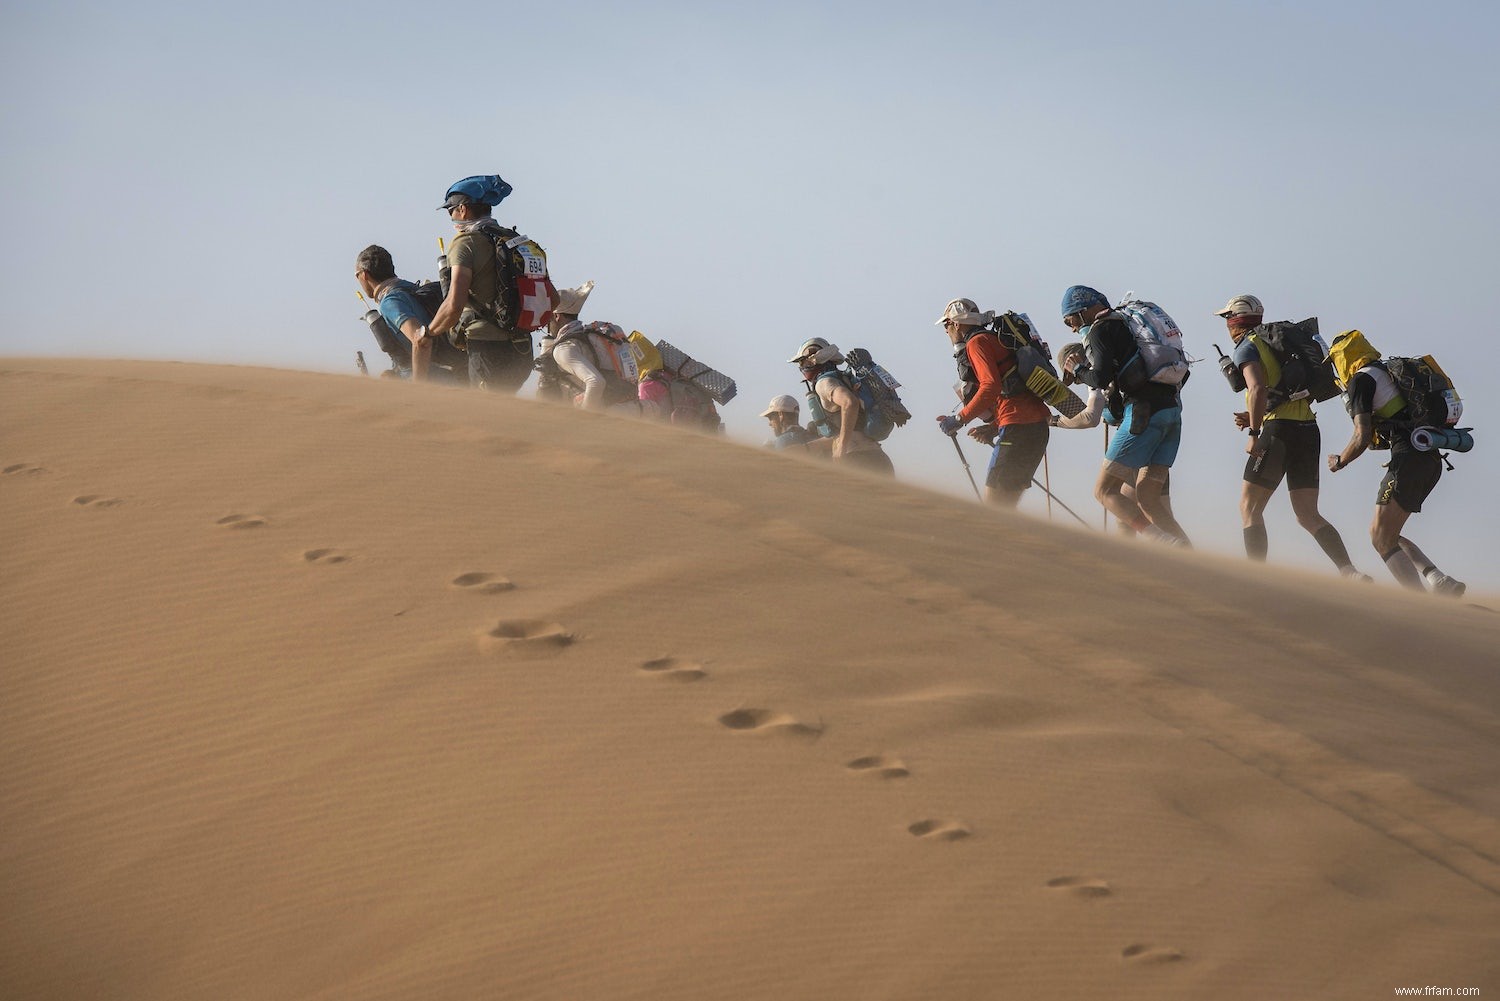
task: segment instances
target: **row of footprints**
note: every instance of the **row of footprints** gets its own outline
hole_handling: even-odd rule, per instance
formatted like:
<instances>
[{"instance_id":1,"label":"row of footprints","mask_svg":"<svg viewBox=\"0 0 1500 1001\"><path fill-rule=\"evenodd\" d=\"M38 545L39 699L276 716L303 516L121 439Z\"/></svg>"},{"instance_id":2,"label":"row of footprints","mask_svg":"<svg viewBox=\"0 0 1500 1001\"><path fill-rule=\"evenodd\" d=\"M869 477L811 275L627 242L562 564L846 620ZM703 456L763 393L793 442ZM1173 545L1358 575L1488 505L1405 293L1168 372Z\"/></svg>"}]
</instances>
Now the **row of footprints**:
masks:
<instances>
[{"instance_id":1,"label":"row of footprints","mask_svg":"<svg viewBox=\"0 0 1500 1001\"><path fill-rule=\"evenodd\" d=\"M504 619L479 635L481 651L536 656L570 647L577 636L560 624L546 619ZM824 733L824 723L810 723L786 713L762 708L740 708L719 715L716 722L732 731L816 739ZM643 675L684 683L704 680L710 675L702 663L689 659L667 655L641 662L637 668ZM843 764L849 772L888 780L911 778L911 768L899 757L883 753L861 756ZM910 835L924 840L953 842L970 838L974 831L957 819L926 818L906 826ZM1046 887L1087 901L1110 897L1113 891L1106 880L1085 876L1060 876L1047 881ZM495 595L515 590L517 585L506 577L488 572L474 571L458 575L448 583L455 589L479 595ZM1175 962L1185 957L1181 950L1144 943L1134 943L1121 950L1122 961L1147 964ZM266 518L233 513L218 520L218 524L229 529L248 529L266 525ZM341 563L349 558L333 549L306 550L302 557L309 563Z\"/></svg>"},{"instance_id":2,"label":"row of footprints","mask_svg":"<svg viewBox=\"0 0 1500 1001\"><path fill-rule=\"evenodd\" d=\"M479 634L481 651L534 655L560 650L572 645L577 637L561 624L543 619L506 619ZM716 721L730 731L816 739L824 733L824 723L810 723L783 712L761 708L740 708L721 714ZM710 676L702 663L680 657L664 656L637 665L643 675L676 682L697 682ZM862 756L843 763L848 772L890 780L911 778L911 768L899 757L883 753ZM955 842L973 837L973 830L957 819L926 818L906 826L910 836L925 840ZM1085 876L1060 876L1047 881L1046 887L1087 901L1111 897L1113 890L1106 880ZM480 595L496 595L517 589L515 583L501 575L478 571L460 574L449 582L452 588ZM1135 942L1121 950L1121 960L1137 964L1172 963L1186 958L1179 949ZM270 520L260 515L232 513L215 520L218 527L239 531L265 527ZM315 548L301 553L307 564L332 565L349 561L352 557L334 548ZM108 508L124 504L123 499L96 494L75 496L70 503L81 507ZM47 472L43 467L17 463L0 470L2 475L29 475Z\"/></svg>"}]
</instances>

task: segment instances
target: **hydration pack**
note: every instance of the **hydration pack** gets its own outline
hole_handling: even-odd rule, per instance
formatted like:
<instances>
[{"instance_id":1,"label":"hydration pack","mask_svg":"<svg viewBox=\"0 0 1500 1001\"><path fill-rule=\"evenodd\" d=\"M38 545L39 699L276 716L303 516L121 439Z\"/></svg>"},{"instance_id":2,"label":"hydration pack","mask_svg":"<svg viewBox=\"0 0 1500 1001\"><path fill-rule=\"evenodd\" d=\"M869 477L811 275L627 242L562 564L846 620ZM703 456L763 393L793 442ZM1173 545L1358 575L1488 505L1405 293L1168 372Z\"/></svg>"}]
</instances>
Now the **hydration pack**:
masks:
<instances>
[{"instance_id":1,"label":"hydration pack","mask_svg":"<svg viewBox=\"0 0 1500 1001\"><path fill-rule=\"evenodd\" d=\"M501 328L529 333L546 326L559 297L548 273L545 251L532 239L491 221L472 228L467 233L486 238L491 242L495 256L497 298L494 303L477 303L471 296L470 305Z\"/></svg>"},{"instance_id":2,"label":"hydration pack","mask_svg":"<svg viewBox=\"0 0 1500 1001\"><path fill-rule=\"evenodd\" d=\"M1189 360L1183 346L1181 331L1173 319L1155 303L1128 297L1113 310L1125 321L1135 340L1144 368L1145 375L1149 381L1175 386L1183 385L1189 374Z\"/></svg>"},{"instance_id":3,"label":"hydration pack","mask_svg":"<svg viewBox=\"0 0 1500 1001\"><path fill-rule=\"evenodd\" d=\"M903 426L912 416L899 397L900 383L872 358L868 350L859 347L843 355L847 368L829 370L818 375L808 386L806 397L810 418L822 437L835 437L840 428L825 410L816 389L816 384L827 378L836 379L857 396L861 404L862 420L859 430L872 440L884 441L896 427Z\"/></svg>"},{"instance_id":4,"label":"hydration pack","mask_svg":"<svg viewBox=\"0 0 1500 1001\"><path fill-rule=\"evenodd\" d=\"M1050 351L1039 337L1027 314L1007 311L997 315L988 328L1014 356L1015 366L1001 378L1001 396L1012 397L1031 390L1034 372L1041 370L1050 375L1053 381L1058 380L1058 373L1052 361Z\"/></svg>"},{"instance_id":5,"label":"hydration pack","mask_svg":"<svg viewBox=\"0 0 1500 1001\"><path fill-rule=\"evenodd\" d=\"M1414 427L1442 429L1455 427L1463 414L1463 403L1452 382L1429 354L1418 358L1406 357L1388 358L1378 363L1386 370L1405 400L1405 407L1400 422Z\"/></svg>"},{"instance_id":6,"label":"hydration pack","mask_svg":"<svg viewBox=\"0 0 1500 1001\"><path fill-rule=\"evenodd\" d=\"M865 415L863 431L874 440L884 440L895 427L903 426L912 416L902 402L897 391L901 384L873 359L869 351L861 347L849 351L844 357L854 384L852 387L859 397Z\"/></svg>"},{"instance_id":7,"label":"hydration pack","mask_svg":"<svg viewBox=\"0 0 1500 1001\"><path fill-rule=\"evenodd\" d=\"M1309 318L1299 323L1275 322L1258 327L1251 332L1273 352L1281 368L1280 379L1268 391L1268 407L1273 408L1289 401L1303 399L1313 402L1323 402L1340 394L1332 364L1328 357L1328 347L1319 334L1317 318Z\"/></svg>"}]
</instances>

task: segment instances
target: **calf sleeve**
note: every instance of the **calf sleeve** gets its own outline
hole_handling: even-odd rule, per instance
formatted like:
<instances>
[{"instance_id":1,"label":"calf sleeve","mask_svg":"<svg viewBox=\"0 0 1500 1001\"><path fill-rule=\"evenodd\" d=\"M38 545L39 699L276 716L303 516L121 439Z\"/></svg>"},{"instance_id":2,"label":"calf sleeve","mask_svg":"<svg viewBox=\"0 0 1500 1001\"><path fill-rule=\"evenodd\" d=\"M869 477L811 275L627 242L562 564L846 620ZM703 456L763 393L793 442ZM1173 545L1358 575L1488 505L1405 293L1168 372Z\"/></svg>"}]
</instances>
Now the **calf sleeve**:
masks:
<instances>
[{"instance_id":1,"label":"calf sleeve","mask_svg":"<svg viewBox=\"0 0 1500 1001\"><path fill-rule=\"evenodd\" d=\"M1326 524L1314 534L1314 538L1333 563L1341 570L1352 565L1346 548L1337 529L1331 524Z\"/></svg>"},{"instance_id":2,"label":"calf sleeve","mask_svg":"<svg viewBox=\"0 0 1500 1001\"><path fill-rule=\"evenodd\" d=\"M1382 555L1382 559L1396 580L1404 586L1413 590L1426 591L1421 575L1412 560L1399 545Z\"/></svg>"},{"instance_id":3,"label":"calf sleeve","mask_svg":"<svg viewBox=\"0 0 1500 1001\"><path fill-rule=\"evenodd\" d=\"M1422 550L1409 540L1400 536L1397 541L1399 546L1407 555L1418 569L1425 575L1435 569L1435 565L1425 554Z\"/></svg>"},{"instance_id":4,"label":"calf sleeve","mask_svg":"<svg viewBox=\"0 0 1500 1001\"><path fill-rule=\"evenodd\" d=\"M1252 561L1265 562L1268 554L1268 537L1267 530L1264 524L1245 527L1243 531L1244 543L1247 555Z\"/></svg>"}]
</instances>

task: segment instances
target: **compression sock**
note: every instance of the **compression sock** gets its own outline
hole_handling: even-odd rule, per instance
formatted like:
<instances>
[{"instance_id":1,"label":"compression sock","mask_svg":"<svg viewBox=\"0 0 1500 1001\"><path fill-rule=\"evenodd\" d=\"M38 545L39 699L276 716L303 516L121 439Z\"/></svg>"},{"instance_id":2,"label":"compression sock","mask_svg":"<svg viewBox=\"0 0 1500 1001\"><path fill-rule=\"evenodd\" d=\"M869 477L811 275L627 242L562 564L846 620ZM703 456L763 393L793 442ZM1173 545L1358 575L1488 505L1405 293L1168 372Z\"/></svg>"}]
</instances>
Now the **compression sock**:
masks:
<instances>
[{"instance_id":1,"label":"compression sock","mask_svg":"<svg viewBox=\"0 0 1500 1001\"><path fill-rule=\"evenodd\" d=\"M1352 565L1345 546L1337 529L1331 524L1326 524L1314 534L1314 538L1329 558L1341 570Z\"/></svg>"},{"instance_id":2,"label":"compression sock","mask_svg":"<svg viewBox=\"0 0 1500 1001\"><path fill-rule=\"evenodd\" d=\"M1421 575L1412 560L1399 545L1381 556L1383 560L1397 581L1405 587L1416 590L1426 591Z\"/></svg>"},{"instance_id":3,"label":"compression sock","mask_svg":"<svg viewBox=\"0 0 1500 1001\"><path fill-rule=\"evenodd\" d=\"M1412 542L1404 537L1399 537L1397 541L1399 546L1408 556L1423 575L1427 575L1436 569L1434 563L1427 557L1423 551Z\"/></svg>"},{"instance_id":4,"label":"compression sock","mask_svg":"<svg viewBox=\"0 0 1500 1001\"><path fill-rule=\"evenodd\" d=\"M1249 526L1243 529L1244 543L1248 558L1254 561L1265 562L1268 554L1268 536L1266 526L1262 524Z\"/></svg>"}]
</instances>

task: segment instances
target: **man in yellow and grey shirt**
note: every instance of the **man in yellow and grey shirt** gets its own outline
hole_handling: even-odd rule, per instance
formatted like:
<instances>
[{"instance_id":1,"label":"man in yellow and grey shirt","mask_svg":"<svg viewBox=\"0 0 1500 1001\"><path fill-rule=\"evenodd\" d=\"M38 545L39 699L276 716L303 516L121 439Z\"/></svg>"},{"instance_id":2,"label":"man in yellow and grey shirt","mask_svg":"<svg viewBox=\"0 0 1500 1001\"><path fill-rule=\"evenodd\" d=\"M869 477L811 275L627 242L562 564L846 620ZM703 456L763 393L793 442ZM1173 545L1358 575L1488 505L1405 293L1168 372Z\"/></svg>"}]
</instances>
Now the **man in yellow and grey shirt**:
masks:
<instances>
[{"instance_id":1,"label":"man in yellow and grey shirt","mask_svg":"<svg viewBox=\"0 0 1500 1001\"><path fill-rule=\"evenodd\" d=\"M1305 397L1270 405L1270 392L1281 380L1281 367L1275 354L1262 338L1264 307L1255 295L1235 295L1219 312L1236 346L1231 357L1245 379L1247 410L1234 414L1236 426L1249 432L1240 506L1246 552L1252 560L1265 561L1269 543L1263 515L1269 499L1285 478L1295 519L1315 540L1343 575L1370 580L1353 566L1338 530L1322 517L1318 509L1319 481L1322 458L1320 433L1312 407Z\"/></svg>"}]
</instances>

